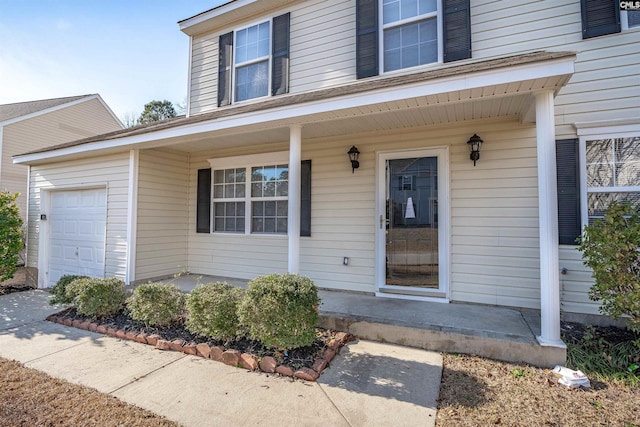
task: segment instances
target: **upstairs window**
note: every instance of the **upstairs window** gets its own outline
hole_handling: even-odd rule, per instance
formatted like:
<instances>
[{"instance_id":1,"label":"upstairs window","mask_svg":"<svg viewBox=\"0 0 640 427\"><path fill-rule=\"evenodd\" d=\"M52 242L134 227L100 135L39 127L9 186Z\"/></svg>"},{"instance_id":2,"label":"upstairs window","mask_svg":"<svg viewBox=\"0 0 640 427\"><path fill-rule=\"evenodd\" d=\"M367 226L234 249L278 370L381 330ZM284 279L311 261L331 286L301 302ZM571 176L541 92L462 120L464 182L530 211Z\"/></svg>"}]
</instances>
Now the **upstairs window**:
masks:
<instances>
[{"instance_id":1,"label":"upstairs window","mask_svg":"<svg viewBox=\"0 0 640 427\"><path fill-rule=\"evenodd\" d=\"M264 22L236 32L234 63L235 73L234 85L235 101L242 101L263 96L267 96L269 87L269 72L271 29L271 22Z\"/></svg>"},{"instance_id":2,"label":"upstairs window","mask_svg":"<svg viewBox=\"0 0 640 427\"><path fill-rule=\"evenodd\" d=\"M437 0L382 0L383 55L384 72L438 62L438 23Z\"/></svg>"},{"instance_id":3,"label":"upstairs window","mask_svg":"<svg viewBox=\"0 0 640 427\"><path fill-rule=\"evenodd\" d=\"M228 105L234 102L240 102L272 95L272 96L288 93L289 85L289 74L290 14L288 13L254 25L221 35L219 39L218 84L218 106Z\"/></svg>"},{"instance_id":4,"label":"upstairs window","mask_svg":"<svg viewBox=\"0 0 640 427\"><path fill-rule=\"evenodd\" d=\"M356 0L356 75L358 79L366 78L378 75L381 71L386 72L439 62L449 62L472 58L471 39L470 0Z\"/></svg>"}]
</instances>

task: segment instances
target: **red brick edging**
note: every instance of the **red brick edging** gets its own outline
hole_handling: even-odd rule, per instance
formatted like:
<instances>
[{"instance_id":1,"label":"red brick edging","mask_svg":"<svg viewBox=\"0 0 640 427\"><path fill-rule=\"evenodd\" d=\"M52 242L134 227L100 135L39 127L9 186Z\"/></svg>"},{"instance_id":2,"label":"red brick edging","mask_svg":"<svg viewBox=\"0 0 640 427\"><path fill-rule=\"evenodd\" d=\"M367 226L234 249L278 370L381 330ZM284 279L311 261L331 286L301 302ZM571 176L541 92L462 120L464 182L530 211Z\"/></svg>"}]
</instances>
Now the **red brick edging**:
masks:
<instances>
[{"instance_id":1,"label":"red brick edging","mask_svg":"<svg viewBox=\"0 0 640 427\"><path fill-rule=\"evenodd\" d=\"M311 368L304 367L294 371L291 367L284 365L278 365L275 357L267 356L260 359L248 353L241 353L237 350L231 349L225 349L221 346L210 347L207 343L186 342L180 339L169 341L162 339L160 335L154 334L127 332L123 330L119 330L92 322L76 320L52 314L45 319L49 321L117 338L154 346L158 350L177 351L224 363L230 366L240 367L252 371L260 371L266 373L276 373L282 376L292 377L315 382L323 370L327 368L341 346L354 339L354 336L345 332L337 332L334 337L327 343L321 357L317 358Z\"/></svg>"}]
</instances>

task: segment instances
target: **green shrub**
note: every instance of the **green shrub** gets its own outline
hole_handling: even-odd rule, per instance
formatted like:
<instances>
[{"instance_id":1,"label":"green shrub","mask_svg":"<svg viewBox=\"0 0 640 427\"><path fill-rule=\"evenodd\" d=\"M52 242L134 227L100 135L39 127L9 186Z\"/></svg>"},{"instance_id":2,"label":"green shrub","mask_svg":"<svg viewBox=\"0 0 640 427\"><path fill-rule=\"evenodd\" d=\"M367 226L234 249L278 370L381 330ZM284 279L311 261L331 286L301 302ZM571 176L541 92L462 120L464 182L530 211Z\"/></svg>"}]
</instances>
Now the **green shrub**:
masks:
<instances>
[{"instance_id":1,"label":"green shrub","mask_svg":"<svg viewBox=\"0 0 640 427\"><path fill-rule=\"evenodd\" d=\"M115 314L124 306L125 298L125 289L123 281L115 278L84 278L73 281L67 286L66 294L69 296L74 295L73 302L78 312L85 315L100 318L107 317Z\"/></svg>"},{"instance_id":2,"label":"green shrub","mask_svg":"<svg viewBox=\"0 0 640 427\"><path fill-rule=\"evenodd\" d=\"M19 210L15 202L20 193L11 194L5 191L0 193L0 282L12 278L17 268L19 255L24 246L22 236L22 226L23 222L20 215Z\"/></svg>"},{"instance_id":3,"label":"green shrub","mask_svg":"<svg viewBox=\"0 0 640 427\"><path fill-rule=\"evenodd\" d=\"M597 220L591 225L585 227L578 249L583 252L584 264L592 269L595 282L591 288L589 294L590 299L601 302L600 312L616 319L622 316L628 316L628 326L632 330L640 333L640 208L622 204L614 203L607 210L604 216L604 220Z\"/></svg>"},{"instance_id":4,"label":"green shrub","mask_svg":"<svg viewBox=\"0 0 640 427\"><path fill-rule=\"evenodd\" d=\"M49 291L54 297L50 300L50 305L57 304L72 304L74 299L76 295L72 295L71 293L67 294L68 285L78 279L88 278L87 276L71 275L63 275Z\"/></svg>"},{"instance_id":5,"label":"green shrub","mask_svg":"<svg viewBox=\"0 0 640 427\"><path fill-rule=\"evenodd\" d=\"M240 326L237 313L239 304L244 294L243 290L225 283L217 282L196 287L186 299L187 315L186 327L190 332L203 336L214 337L223 340L230 340L243 334Z\"/></svg>"},{"instance_id":6,"label":"green shrub","mask_svg":"<svg viewBox=\"0 0 640 427\"><path fill-rule=\"evenodd\" d=\"M572 369L581 370L590 377L600 381L611 382L619 382L634 387L640 386L640 339L634 339L630 337L626 340L622 340L617 336L600 333L598 329L586 324L584 335L580 338L562 337L567 345L567 357L566 366Z\"/></svg>"},{"instance_id":7,"label":"green shrub","mask_svg":"<svg viewBox=\"0 0 640 427\"><path fill-rule=\"evenodd\" d=\"M251 337L260 341L266 346L278 350L292 349L309 345L314 341L318 315L316 308L320 302L316 287L310 279L298 275L288 274L273 274L256 278L249 283L247 291L239 308L239 314L240 322L248 328Z\"/></svg>"},{"instance_id":8,"label":"green shrub","mask_svg":"<svg viewBox=\"0 0 640 427\"><path fill-rule=\"evenodd\" d=\"M168 326L179 321L184 314L185 306L185 296L175 284L165 283L149 283L142 284L135 288L132 295L127 301L127 307L132 318L141 321L150 326Z\"/></svg>"}]
</instances>

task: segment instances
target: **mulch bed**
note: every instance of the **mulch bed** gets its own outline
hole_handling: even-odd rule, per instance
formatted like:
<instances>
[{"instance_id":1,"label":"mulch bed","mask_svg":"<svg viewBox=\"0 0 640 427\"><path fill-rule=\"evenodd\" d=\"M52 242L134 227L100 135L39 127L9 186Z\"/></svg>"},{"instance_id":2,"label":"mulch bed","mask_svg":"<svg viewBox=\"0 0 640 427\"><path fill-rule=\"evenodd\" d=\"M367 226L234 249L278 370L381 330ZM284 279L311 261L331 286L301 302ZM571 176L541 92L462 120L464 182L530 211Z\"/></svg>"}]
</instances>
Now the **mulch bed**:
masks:
<instances>
[{"instance_id":1,"label":"mulch bed","mask_svg":"<svg viewBox=\"0 0 640 427\"><path fill-rule=\"evenodd\" d=\"M613 345L621 343L640 339L640 335L628 329L619 328L614 326L593 326L586 324L571 322L561 322L561 330L563 338L567 343L579 343L587 333L591 335L594 340L604 339L609 343Z\"/></svg>"},{"instance_id":2,"label":"mulch bed","mask_svg":"<svg viewBox=\"0 0 640 427\"><path fill-rule=\"evenodd\" d=\"M134 320L122 311L113 317L98 319L82 315L72 307L50 316L46 320L119 338L151 345L160 350L172 350L215 360L233 366L270 373L277 373L283 376L292 377L314 382L328 365L341 347L355 337L347 333L317 328L315 342L308 346L281 352L264 347L260 342L246 338L241 338L227 342L210 338L205 338L192 334L181 323L167 328L148 327L144 323Z\"/></svg>"}]
</instances>

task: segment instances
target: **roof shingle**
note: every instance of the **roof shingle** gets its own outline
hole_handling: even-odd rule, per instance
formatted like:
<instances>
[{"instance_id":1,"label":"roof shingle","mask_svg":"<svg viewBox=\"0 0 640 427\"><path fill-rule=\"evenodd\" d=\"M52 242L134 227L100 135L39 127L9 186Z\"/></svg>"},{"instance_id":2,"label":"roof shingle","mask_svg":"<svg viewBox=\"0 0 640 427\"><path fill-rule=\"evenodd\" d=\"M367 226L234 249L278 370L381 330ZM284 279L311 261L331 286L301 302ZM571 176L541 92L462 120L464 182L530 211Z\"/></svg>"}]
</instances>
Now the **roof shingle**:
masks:
<instances>
[{"instance_id":1,"label":"roof shingle","mask_svg":"<svg viewBox=\"0 0 640 427\"><path fill-rule=\"evenodd\" d=\"M93 95L81 95L77 96L67 97L49 99L6 104L0 105L0 122L12 119L30 114L71 102Z\"/></svg>"}]
</instances>

